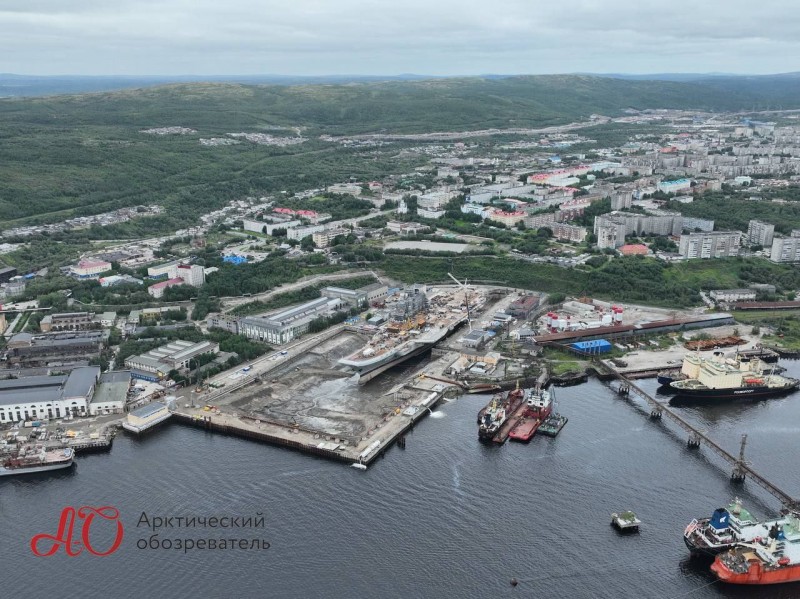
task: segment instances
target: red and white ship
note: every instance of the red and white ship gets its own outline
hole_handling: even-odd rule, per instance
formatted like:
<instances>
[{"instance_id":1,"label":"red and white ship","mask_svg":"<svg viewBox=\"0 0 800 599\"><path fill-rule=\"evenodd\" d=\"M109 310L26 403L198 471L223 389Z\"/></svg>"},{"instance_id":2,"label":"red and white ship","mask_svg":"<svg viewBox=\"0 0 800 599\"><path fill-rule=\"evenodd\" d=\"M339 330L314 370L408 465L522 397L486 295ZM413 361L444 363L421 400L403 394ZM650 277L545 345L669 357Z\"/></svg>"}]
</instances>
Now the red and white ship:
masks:
<instances>
[{"instance_id":1,"label":"red and white ship","mask_svg":"<svg viewBox=\"0 0 800 599\"><path fill-rule=\"evenodd\" d=\"M765 537L758 537L747 543L740 543L732 549L717 556L711 567L712 572L721 581L734 584L765 585L800 581L800 519L797 514L791 514L781 521L774 523L769 529Z\"/></svg>"},{"instance_id":2,"label":"red and white ship","mask_svg":"<svg viewBox=\"0 0 800 599\"><path fill-rule=\"evenodd\" d=\"M552 412L552 400L551 393L543 389L537 388L525 390L525 407L516 424L511 430L508 437L517 441L528 442L534 435L540 426Z\"/></svg>"}]
</instances>

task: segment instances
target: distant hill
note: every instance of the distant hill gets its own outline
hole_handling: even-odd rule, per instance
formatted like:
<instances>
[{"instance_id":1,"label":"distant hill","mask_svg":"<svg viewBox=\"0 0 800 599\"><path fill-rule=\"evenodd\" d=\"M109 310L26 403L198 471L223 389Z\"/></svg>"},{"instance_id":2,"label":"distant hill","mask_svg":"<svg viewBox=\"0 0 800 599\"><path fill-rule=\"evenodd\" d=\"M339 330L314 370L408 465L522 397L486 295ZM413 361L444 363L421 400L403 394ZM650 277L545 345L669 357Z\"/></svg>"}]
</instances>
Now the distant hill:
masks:
<instances>
[{"instance_id":1,"label":"distant hill","mask_svg":"<svg viewBox=\"0 0 800 599\"><path fill-rule=\"evenodd\" d=\"M624 109L681 108L717 111L800 107L800 75L785 75L758 77L713 77L687 82L624 79L581 75L546 75L496 78L461 78L304 85L251 85L227 83L183 83L92 94L0 100L0 118L52 124L54 118L71 124L152 126L179 125L225 132L233 127L304 126L320 132L359 133L379 131L408 132L480 129L490 127L529 127L554 125L588 117L591 113L620 114Z\"/></svg>"},{"instance_id":2,"label":"distant hill","mask_svg":"<svg viewBox=\"0 0 800 599\"><path fill-rule=\"evenodd\" d=\"M367 181L410 170L426 162L426 157L398 152L398 145L375 148L345 148L320 139L320 134L397 133L476 130L489 128L540 127L585 120L590 114L619 115L627 109L683 108L716 111L800 107L800 74L757 77L706 76L694 81L635 80L583 75L499 76L414 80L308 84L182 83L68 95L0 99L0 227L52 222L78 215L94 214L128 206L157 203L167 206L167 215L136 223L90 230L92 237L118 237L176 229L238 196L316 188L352 177ZM226 137L226 133L259 132L293 136L295 127L302 127L306 143L283 147L244 143L226 146L201 146L199 138ZM144 135L142 129L172 126L190 127L197 133L183 136ZM25 78L6 77L5 81L27 84Z\"/></svg>"}]
</instances>

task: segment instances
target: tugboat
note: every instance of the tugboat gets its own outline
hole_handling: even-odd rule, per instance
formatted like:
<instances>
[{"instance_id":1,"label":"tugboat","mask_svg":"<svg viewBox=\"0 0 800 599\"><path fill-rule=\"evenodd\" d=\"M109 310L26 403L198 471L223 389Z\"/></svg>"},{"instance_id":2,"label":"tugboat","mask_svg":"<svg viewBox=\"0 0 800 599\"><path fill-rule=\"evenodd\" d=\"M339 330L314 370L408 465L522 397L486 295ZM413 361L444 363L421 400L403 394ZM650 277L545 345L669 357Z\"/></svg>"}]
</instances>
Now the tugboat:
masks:
<instances>
[{"instance_id":1,"label":"tugboat","mask_svg":"<svg viewBox=\"0 0 800 599\"><path fill-rule=\"evenodd\" d=\"M779 524L776 522L771 525L765 536L754 539L747 543L740 543L732 549L717 556L711 566L711 571L721 581L734 584L765 585L800 581L800 519L797 514L791 514Z\"/></svg>"},{"instance_id":2,"label":"tugboat","mask_svg":"<svg viewBox=\"0 0 800 599\"><path fill-rule=\"evenodd\" d=\"M502 426L514 411L518 409L524 398L524 392L518 387L514 390L508 392L504 399L501 393L494 395L488 405L479 412L478 419L478 428L479 440L484 441L491 441L499 431Z\"/></svg>"},{"instance_id":3,"label":"tugboat","mask_svg":"<svg viewBox=\"0 0 800 599\"><path fill-rule=\"evenodd\" d=\"M713 557L734 547L739 542L751 540L757 537L766 535L768 528L753 517L749 511L742 507L741 501L737 496L727 507L716 509L710 518L695 519L686 526L684 533L684 542L693 555Z\"/></svg>"},{"instance_id":4,"label":"tugboat","mask_svg":"<svg viewBox=\"0 0 800 599\"><path fill-rule=\"evenodd\" d=\"M515 441L528 442L533 437L539 427L550 415L552 411L552 400L550 392L543 389L538 388L534 391L530 391L526 392L526 408L517 423L511 430L508 437Z\"/></svg>"},{"instance_id":5,"label":"tugboat","mask_svg":"<svg viewBox=\"0 0 800 599\"><path fill-rule=\"evenodd\" d=\"M679 398L688 399L728 399L746 397L767 397L779 395L795 390L800 385L800 381L773 373L765 374L759 361L741 357L736 360L726 360L719 351L710 359L704 359L695 354L690 354L685 357L681 372L688 378L670 383L669 388L676 392Z\"/></svg>"}]
</instances>

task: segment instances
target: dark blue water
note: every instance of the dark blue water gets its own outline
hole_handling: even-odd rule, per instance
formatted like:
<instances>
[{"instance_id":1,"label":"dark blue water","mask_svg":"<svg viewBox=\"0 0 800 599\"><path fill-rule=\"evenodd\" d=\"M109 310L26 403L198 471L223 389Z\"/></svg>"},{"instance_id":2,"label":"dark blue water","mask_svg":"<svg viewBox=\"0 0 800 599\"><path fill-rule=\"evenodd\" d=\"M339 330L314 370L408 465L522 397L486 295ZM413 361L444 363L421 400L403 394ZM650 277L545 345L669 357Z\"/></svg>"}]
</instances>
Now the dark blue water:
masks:
<instances>
[{"instance_id":1,"label":"dark blue water","mask_svg":"<svg viewBox=\"0 0 800 599\"><path fill-rule=\"evenodd\" d=\"M758 516L770 515L781 506L754 486L732 487L728 469L706 450L688 450L683 435L648 419L637 403L620 399L594 379L585 385L557 390L559 410L571 419L558 438L536 437L529 445L481 446L476 439L475 415L487 398L470 395L438 408L441 417L424 419L409 436L406 451L394 448L365 472L286 450L172 425L141 440L119 435L110 454L80 457L75 471L32 479L18 478L0 480L0 578L5 596L18 598L67 596L87 598L194 597L633 597L800 597L800 585L753 589L722 586L714 581L703 564L690 560L680 537L685 524L739 495ZM788 491L800 495L797 436L800 431L800 395L750 404L680 409L735 452L742 432L749 433L748 457L759 469ZM115 505L121 511L126 533L120 550L110 557L33 557L27 545L32 534L54 531L63 505ZM160 537L264 537L273 545L267 551L223 550L137 550L136 541L148 537L136 524L142 510L152 515L266 515L266 528L257 531L175 530L163 532ZM609 526L610 512L632 508L644 522L640 535L621 536ZM789 375L800 375L799 365L789 363ZM513 576L521 582L515 589L508 583ZM642 385L655 391L655 380Z\"/></svg>"}]
</instances>

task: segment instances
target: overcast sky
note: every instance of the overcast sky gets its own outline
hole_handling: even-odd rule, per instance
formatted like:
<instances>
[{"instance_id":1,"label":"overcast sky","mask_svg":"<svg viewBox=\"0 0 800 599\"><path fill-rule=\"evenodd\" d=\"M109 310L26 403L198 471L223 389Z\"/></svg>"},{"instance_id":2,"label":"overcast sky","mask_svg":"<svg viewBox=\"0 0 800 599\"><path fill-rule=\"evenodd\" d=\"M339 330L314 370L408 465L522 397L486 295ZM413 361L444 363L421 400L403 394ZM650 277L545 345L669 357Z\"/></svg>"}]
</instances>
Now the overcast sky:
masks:
<instances>
[{"instance_id":1,"label":"overcast sky","mask_svg":"<svg viewBox=\"0 0 800 599\"><path fill-rule=\"evenodd\" d=\"M369 74L391 75L405 73L444 75L593 72L620 73L693 72L772 73L800 70L800 8L792 0L505 0L153 0L0 0L0 72L25 74L142 75L198 74L203 75L277 74L294 75Z\"/></svg>"}]
</instances>

